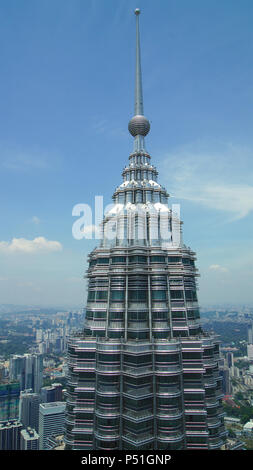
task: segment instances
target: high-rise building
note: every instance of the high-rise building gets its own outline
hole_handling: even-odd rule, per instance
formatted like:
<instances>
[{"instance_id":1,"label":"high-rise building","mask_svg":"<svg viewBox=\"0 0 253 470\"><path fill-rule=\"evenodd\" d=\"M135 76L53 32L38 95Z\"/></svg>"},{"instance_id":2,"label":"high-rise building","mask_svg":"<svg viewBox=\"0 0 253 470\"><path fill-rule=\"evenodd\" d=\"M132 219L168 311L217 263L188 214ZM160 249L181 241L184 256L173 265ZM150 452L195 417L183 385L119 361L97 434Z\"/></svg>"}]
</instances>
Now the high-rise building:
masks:
<instances>
[{"instance_id":1,"label":"high-rise building","mask_svg":"<svg viewBox=\"0 0 253 470\"><path fill-rule=\"evenodd\" d=\"M62 384L56 383L55 383L50 386L48 386L42 387L41 392L41 401L44 403L59 401L62 401L62 392L63 388Z\"/></svg>"},{"instance_id":2,"label":"high-rise building","mask_svg":"<svg viewBox=\"0 0 253 470\"><path fill-rule=\"evenodd\" d=\"M39 416L39 405L41 401L40 395L36 393L32 393L32 390L30 390L21 392L20 396L19 415L19 419L25 428L32 428L38 432Z\"/></svg>"},{"instance_id":3,"label":"high-rise building","mask_svg":"<svg viewBox=\"0 0 253 470\"><path fill-rule=\"evenodd\" d=\"M19 415L19 406L20 386L19 382L14 382L12 383L8 383L0 384L0 421L7 421L11 419L18 419Z\"/></svg>"},{"instance_id":4,"label":"high-rise building","mask_svg":"<svg viewBox=\"0 0 253 470\"><path fill-rule=\"evenodd\" d=\"M26 359L25 355L12 355L10 359L9 371L10 379L13 380L18 380L20 384L20 390L26 390L24 389L29 387L25 387L25 381Z\"/></svg>"},{"instance_id":5,"label":"high-rise building","mask_svg":"<svg viewBox=\"0 0 253 470\"><path fill-rule=\"evenodd\" d=\"M20 450L39 450L39 436L37 432L33 429L29 427L27 429L23 429L20 434Z\"/></svg>"},{"instance_id":6,"label":"high-rise building","mask_svg":"<svg viewBox=\"0 0 253 470\"><path fill-rule=\"evenodd\" d=\"M20 434L23 427L21 423L19 421L15 420L8 420L10 421L6 421L0 422L0 450L20 450Z\"/></svg>"},{"instance_id":7,"label":"high-rise building","mask_svg":"<svg viewBox=\"0 0 253 470\"><path fill-rule=\"evenodd\" d=\"M11 380L19 380L20 384L20 388L23 392L23 390L31 389L35 393L39 393L42 386L43 380L43 356L40 354L26 354L22 355L13 355L10 360L10 376Z\"/></svg>"},{"instance_id":8,"label":"high-rise building","mask_svg":"<svg viewBox=\"0 0 253 470\"><path fill-rule=\"evenodd\" d=\"M253 322L251 321L252 322L248 325L247 329L248 333L248 344L251 344L252 346L253 342Z\"/></svg>"},{"instance_id":9,"label":"high-rise building","mask_svg":"<svg viewBox=\"0 0 253 470\"><path fill-rule=\"evenodd\" d=\"M62 435L64 431L65 415L65 410L66 404L63 402L55 402L51 403L44 403L40 404L39 413L39 450L48 450L47 438L53 435Z\"/></svg>"},{"instance_id":10,"label":"high-rise building","mask_svg":"<svg viewBox=\"0 0 253 470\"><path fill-rule=\"evenodd\" d=\"M224 395L231 395L232 390L231 387L230 372L228 367L223 367L221 368L220 369L220 374L222 378L222 391Z\"/></svg>"},{"instance_id":11,"label":"high-rise building","mask_svg":"<svg viewBox=\"0 0 253 470\"><path fill-rule=\"evenodd\" d=\"M182 242L181 223L177 207L172 210L168 207L168 192L157 181L158 173L146 148L144 139L150 128L150 123L144 115L143 106L139 34L139 9L136 13L136 51L135 114L129 123L129 130L134 139L134 149L129 158L129 164L123 169L123 183L119 185L113 195L114 206L105 216L101 228L102 238L99 246L90 253L87 277L89 282L85 324L82 332L70 337L68 344L68 363L67 408L65 441L67 450L158 449L221 449L226 436L223 420L221 377L218 370L219 342L215 336L203 332L200 325L195 262L195 253Z\"/></svg>"}]
</instances>

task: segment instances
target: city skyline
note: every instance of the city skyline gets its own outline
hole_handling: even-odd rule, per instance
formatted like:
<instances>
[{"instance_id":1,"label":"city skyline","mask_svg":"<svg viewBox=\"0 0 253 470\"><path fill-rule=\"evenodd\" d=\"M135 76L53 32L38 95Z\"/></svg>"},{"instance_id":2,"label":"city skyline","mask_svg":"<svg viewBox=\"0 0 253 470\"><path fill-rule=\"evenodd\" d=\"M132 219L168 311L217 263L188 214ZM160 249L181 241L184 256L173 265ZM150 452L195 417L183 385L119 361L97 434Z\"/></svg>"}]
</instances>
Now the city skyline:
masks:
<instances>
[{"instance_id":1,"label":"city skyline","mask_svg":"<svg viewBox=\"0 0 253 470\"><path fill-rule=\"evenodd\" d=\"M184 221L184 241L197 252L197 265L200 271L199 305L218 303L253 303L250 286L252 275L252 147L252 35L250 19L251 2L214 2L204 5L199 1L181 3L158 1L155 8L151 1L127 2L114 2L67 2L14 2L0 6L4 69L3 75L0 141L2 180L2 228L0 242L0 290L2 303L50 305L85 305L85 283L82 279L87 263L87 255L98 243L93 240L76 241L72 237L72 207L79 202L93 206L95 195L104 195L105 204L111 203L111 183L115 184L132 146L126 125L131 116L133 92L129 86L134 76L134 39L131 34L132 11L139 5L147 25L152 22L152 33L143 27L142 39L145 44L142 60L144 74L145 112L152 117L152 125L147 147L156 163L161 182L172 196L171 203L181 203L181 216ZM111 169L109 178L103 176L108 165ZM97 178L96 185L89 175L95 173ZM118 34L122 40L114 40Z\"/></svg>"}]
</instances>

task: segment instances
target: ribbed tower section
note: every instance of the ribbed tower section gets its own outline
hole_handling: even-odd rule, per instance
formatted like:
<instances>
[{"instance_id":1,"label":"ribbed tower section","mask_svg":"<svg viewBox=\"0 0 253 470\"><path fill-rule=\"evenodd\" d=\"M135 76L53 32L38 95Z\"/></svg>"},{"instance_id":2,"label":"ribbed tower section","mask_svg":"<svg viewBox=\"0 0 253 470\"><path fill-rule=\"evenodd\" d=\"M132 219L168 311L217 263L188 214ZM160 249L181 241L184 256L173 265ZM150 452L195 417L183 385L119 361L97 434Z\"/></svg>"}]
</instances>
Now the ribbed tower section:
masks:
<instances>
[{"instance_id":1,"label":"ribbed tower section","mask_svg":"<svg viewBox=\"0 0 253 470\"><path fill-rule=\"evenodd\" d=\"M129 163L123 170L123 181L113 194L114 205L104 218L101 230L102 234L100 246L90 253L87 277L89 282L85 324L82 332L70 338L68 346L68 358L69 370L67 390L67 410L65 439L66 449L79 450L141 450L220 449L226 438L223 420L221 381L218 368L219 352L219 343L216 337L205 333L201 330L197 293L195 253L183 244L179 214L168 207L168 193L157 181L158 172L150 162L151 158L145 147L144 137L149 133L150 125L143 113L139 31L139 9L136 13L136 61L135 114L129 123L129 130L134 138L134 149L129 158Z\"/></svg>"}]
</instances>

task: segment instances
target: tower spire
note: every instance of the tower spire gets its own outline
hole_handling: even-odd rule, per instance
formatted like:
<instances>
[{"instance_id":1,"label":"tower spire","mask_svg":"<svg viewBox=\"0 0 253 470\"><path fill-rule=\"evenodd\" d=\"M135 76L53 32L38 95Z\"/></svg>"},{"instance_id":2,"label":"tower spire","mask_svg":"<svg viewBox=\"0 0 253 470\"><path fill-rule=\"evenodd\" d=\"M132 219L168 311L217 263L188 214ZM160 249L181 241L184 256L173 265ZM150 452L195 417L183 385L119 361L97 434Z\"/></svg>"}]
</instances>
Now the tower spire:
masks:
<instances>
[{"instance_id":1,"label":"tower spire","mask_svg":"<svg viewBox=\"0 0 253 470\"><path fill-rule=\"evenodd\" d=\"M145 148L144 138L148 133L150 129L150 124L146 117L144 116L143 105L142 80L141 67L140 43L139 24L139 20L140 10L138 7L135 11L136 19L136 59L135 82L135 113L134 117L130 121L128 127L130 134L135 138L134 147L134 151L146 151Z\"/></svg>"},{"instance_id":2,"label":"tower spire","mask_svg":"<svg viewBox=\"0 0 253 470\"><path fill-rule=\"evenodd\" d=\"M143 115L143 104L142 83L141 64L140 45L139 24L139 20L140 10L136 8L135 12L136 18L136 66L135 87L135 115Z\"/></svg>"}]
</instances>

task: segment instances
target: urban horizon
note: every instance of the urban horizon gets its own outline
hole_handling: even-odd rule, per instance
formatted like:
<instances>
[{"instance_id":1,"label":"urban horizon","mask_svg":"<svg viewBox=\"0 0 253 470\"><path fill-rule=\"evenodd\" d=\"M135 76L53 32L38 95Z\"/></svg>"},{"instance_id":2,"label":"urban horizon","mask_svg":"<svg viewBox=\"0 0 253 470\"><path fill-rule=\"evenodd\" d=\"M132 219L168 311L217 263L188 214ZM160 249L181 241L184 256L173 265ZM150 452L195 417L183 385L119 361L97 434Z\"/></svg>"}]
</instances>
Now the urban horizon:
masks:
<instances>
[{"instance_id":1,"label":"urban horizon","mask_svg":"<svg viewBox=\"0 0 253 470\"><path fill-rule=\"evenodd\" d=\"M96 246L95 239L75 239L71 233L75 218L73 208L78 204L87 204L95 215L95 195L103 195L105 206L111 202L111 183L114 185L131 149L131 142L127 130L127 120L130 115L133 93L129 86L134 74L134 38L131 34L131 18L135 2L120 0L116 9L112 0L105 4L93 1L84 5L78 0L72 5L56 0L53 5L46 2L36 5L14 1L14 10L6 3L1 5L1 17L6 65L2 90L2 126L0 132L1 170L3 175L2 196L3 201L0 246L0 294L3 303L31 304L67 305L82 304L87 286L81 281L87 265L87 254ZM197 0L190 5L185 1L180 9L175 2L158 2L155 10L151 1L139 4L148 25L152 24L152 35L144 27L142 33L145 47L142 59L146 78L144 89L148 114L152 116L152 137L149 141L150 151L158 167L161 183L169 189L171 204L180 204L185 240L196 251L199 274L199 298L202 305L217 303L249 304L253 303L251 286L252 270L252 190L251 73L251 42L252 32L249 20L252 4L247 1L240 6L233 2L205 6ZM96 221L94 216L86 231L96 231ZM114 42L116 33L122 34L123 41ZM106 38L104 55L101 39ZM45 30L50 41L45 40ZM159 93L157 83L162 84Z\"/></svg>"}]
</instances>

